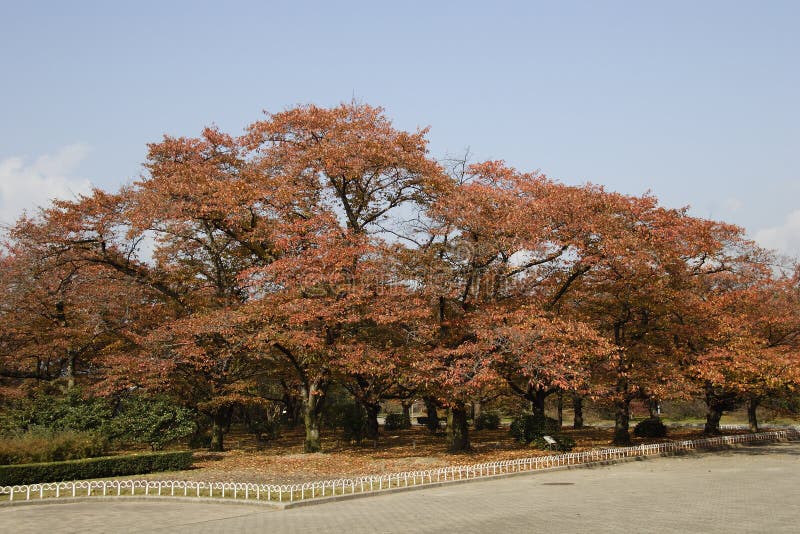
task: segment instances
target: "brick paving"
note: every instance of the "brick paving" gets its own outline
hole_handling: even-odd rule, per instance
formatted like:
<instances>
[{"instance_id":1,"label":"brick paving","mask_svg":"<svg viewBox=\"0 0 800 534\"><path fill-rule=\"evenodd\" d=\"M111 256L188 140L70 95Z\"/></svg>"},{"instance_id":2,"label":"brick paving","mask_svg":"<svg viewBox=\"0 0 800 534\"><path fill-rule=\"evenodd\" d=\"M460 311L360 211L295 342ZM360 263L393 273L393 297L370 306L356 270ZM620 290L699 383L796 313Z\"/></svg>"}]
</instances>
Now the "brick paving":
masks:
<instances>
[{"instance_id":1,"label":"brick paving","mask_svg":"<svg viewBox=\"0 0 800 534\"><path fill-rule=\"evenodd\" d=\"M145 501L104 501L1 507L0 512L0 531L17 534L30 533L182 532L189 533L284 533L329 532L354 533L441 533L534 532L656 532L660 533L711 532L800 532L800 442L744 447L726 451L665 458L654 458L617 465L547 472L382 495L283 510L268 509L257 505Z\"/></svg>"}]
</instances>

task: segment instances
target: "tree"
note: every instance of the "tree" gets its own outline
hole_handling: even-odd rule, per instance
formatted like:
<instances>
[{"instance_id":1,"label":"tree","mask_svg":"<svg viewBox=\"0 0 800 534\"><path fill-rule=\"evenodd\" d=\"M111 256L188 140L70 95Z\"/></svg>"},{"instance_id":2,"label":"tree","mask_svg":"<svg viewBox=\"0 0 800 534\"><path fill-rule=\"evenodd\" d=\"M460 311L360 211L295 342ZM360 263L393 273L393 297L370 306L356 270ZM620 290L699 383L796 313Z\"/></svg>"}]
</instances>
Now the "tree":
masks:
<instances>
[{"instance_id":1,"label":"tree","mask_svg":"<svg viewBox=\"0 0 800 534\"><path fill-rule=\"evenodd\" d=\"M427 238L421 238L414 258L408 262L416 284L430 302L436 302L435 323L428 330L431 357L423 375L436 377L436 389L452 415L449 430L451 451L469 448L465 406L471 398L484 396L483 390L508 385L541 408L545 397L557 389L557 385L575 382L579 373L567 368L577 360L576 332L588 333L590 329L571 322L567 315L559 319L554 313L557 304L589 267L586 251L592 242L593 212L602 198L595 189L561 186L538 173L521 173L499 162L487 162L470 166L458 165L454 180L459 186L438 198L428 212ZM563 356L562 361L544 381L545 372L536 374L534 368L542 369Z\"/></svg>"},{"instance_id":2,"label":"tree","mask_svg":"<svg viewBox=\"0 0 800 534\"><path fill-rule=\"evenodd\" d=\"M415 299L406 286L391 278L390 245L381 241L376 233L397 233L398 220L392 218L400 208L423 201L433 190L448 186L439 166L427 157L425 130L409 133L396 130L377 107L352 104L329 109L307 106L272 115L250 126L246 142L254 154L253 167L263 173L274 172L292 191L288 198L302 199L303 209L290 205L284 211L279 260L252 272L252 286L258 301L252 312L266 318L273 328L264 328L262 337L294 372L304 406L306 430L305 451L319 451L319 420L322 400L334 373L345 375L372 419L371 432L376 432L378 390L374 388L391 364L393 351L381 345L385 337L373 335L378 330L403 330L403 321L416 315Z\"/></svg>"},{"instance_id":3,"label":"tree","mask_svg":"<svg viewBox=\"0 0 800 534\"><path fill-rule=\"evenodd\" d=\"M162 313L152 294L123 275L102 265L82 263L79 257L61 248L49 238L64 231L58 220L22 218L11 230L4 246L6 252L0 259L4 266L0 274L0 292L4 295L0 307L0 375L8 379L32 382L63 380L66 389L73 389L80 378L88 386L101 388L106 386L114 360L124 354L137 353L142 335Z\"/></svg>"},{"instance_id":4,"label":"tree","mask_svg":"<svg viewBox=\"0 0 800 534\"><path fill-rule=\"evenodd\" d=\"M608 388L616 406L614 443L623 445L630 443L629 425L631 401L636 398L662 398L685 389L683 369L692 350L686 345L692 334L684 317L691 314L699 282L729 270L729 265L737 261L735 244L741 237L741 230L733 226L689 217L685 210L664 209L653 196L633 197L603 192L604 204L595 219L595 229L591 236L591 243L580 263L586 267L584 273L574 286L572 294L562 305L574 307L579 317L595 326L618 349L608 365L594 373L593 379Z\"/></svg>"},{"instance_id":5,"label":"tree","mask_svg":"<svg viewBox=\"0 0 800 534\"><path fill-rule=\"evenodd\" d=\"M719 432L719 421L725 398L746 401L750 431L758 432L757 408L765 398L795 392L800 385L800 293L796 276L775 278L766 270L764 276L744 281L744 285L716 294L712 302L716 329L712 338L692 369L695 377L703 382L709 392L709 416L705 432L713 434Z\"/></svg>"}]
</instances>

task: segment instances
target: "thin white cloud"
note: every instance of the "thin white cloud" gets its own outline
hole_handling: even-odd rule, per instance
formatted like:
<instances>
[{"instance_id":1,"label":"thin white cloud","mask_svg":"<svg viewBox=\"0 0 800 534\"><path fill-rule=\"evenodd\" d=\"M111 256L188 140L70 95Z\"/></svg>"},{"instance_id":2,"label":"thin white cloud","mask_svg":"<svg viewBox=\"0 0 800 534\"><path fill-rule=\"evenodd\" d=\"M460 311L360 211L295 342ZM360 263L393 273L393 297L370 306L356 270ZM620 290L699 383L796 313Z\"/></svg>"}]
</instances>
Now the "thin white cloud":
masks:
<instances>
[{"instance_id":1,"label":"thin white cloud","mask_svg":"<svg viewBox=\"0 0 800 534\"><path fill-rule=\"evenodd\" d=\"M793 256L800 257L800 210L795 210L788 215L782 225L764 229L756 232L754 238L761 245L768 248L778 250L779 252Z\"/></svg>"},{"instance_id":2,"label":"thin white cloud","mask_svg":"<svg viewBox=\"0 0 800 534\"><path fill-rule=\"evenodd\" d=\"M738 211L743 207L744 203L740 199L733 197L729 197L724 201L723 206L724 209L730 212L734 212Z\"/></svg>"},{"instance_id":3,"label":"thin white cloud","mask_svg":"<svg viewBox=\"0 0 800 534\"><path fill-rule=\"evenodd\" d=\"M84 144L74 144L63 147L53 154L42 155L29 164L23 157L12 157L0 161L0 224L12 224L25 211L32 213L39 207L44 207L54 199L70 199L79 194L91 192L91 184L89 180L76 177L72 174L86 158L90 150L89 146Z\"/></svg>"}]
</instances>

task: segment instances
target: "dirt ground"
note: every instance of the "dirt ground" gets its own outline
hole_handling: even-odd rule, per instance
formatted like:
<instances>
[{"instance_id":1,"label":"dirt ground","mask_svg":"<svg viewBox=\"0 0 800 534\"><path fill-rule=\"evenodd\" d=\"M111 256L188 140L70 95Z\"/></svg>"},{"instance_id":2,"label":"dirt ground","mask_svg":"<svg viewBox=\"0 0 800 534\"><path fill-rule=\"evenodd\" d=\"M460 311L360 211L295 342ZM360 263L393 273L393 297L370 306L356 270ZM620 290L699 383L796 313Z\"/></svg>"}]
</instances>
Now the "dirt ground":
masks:
<instances>
[{"instance_id":1,"label":"dirt ground","mask_svg":"<svg viewBox=\"0 0 800 534\"><path fill-rule=\"evenodd\" d=\"M194 469L184 471L143 475L148 478L213 481L233 481L281 484L382 473L418 470L462 464L469 464L549 454L549 451L536 449L517 443L511 438L507 427L471 432L473 451L466 453L452 454L447 452L444 435L430 435L422 426L405 430L383 432L377 443L345 444L334 435L323 436L323 453L302 454L302 429L287 430L259 451L252 436L235 430L227 437L226 446L229 450L221 453L196 452ZM576 440L575 452L609 446L613 434L610 428L585 428L580 430L565 429L564 433ZM701 429L672 429L667 440L695 439L701 437ZM634 445L665 440L634 438Z\"/></svg>"}]
</instances>

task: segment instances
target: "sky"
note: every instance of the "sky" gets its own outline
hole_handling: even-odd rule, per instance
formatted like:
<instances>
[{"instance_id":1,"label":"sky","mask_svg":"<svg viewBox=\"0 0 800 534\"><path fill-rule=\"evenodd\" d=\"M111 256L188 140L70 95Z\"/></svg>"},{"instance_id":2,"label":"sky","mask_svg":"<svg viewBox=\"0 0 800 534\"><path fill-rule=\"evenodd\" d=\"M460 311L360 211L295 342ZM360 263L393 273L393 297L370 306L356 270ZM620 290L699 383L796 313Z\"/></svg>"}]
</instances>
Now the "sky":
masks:
<instances>
[{"instance_id":1,"label":"sky","mask_svg":"<svg viewBox=\"0 0 800 534\"><path fill-rule=\"evenodd\" d=\"M579 1L275 2L148 2L49 2L0 0L0 223L7 223L55 197L69 198L95 187L112 190L141 176L147 145L165 134L195 136L209 123L235 134L263 115L308 102L328 106L353 100L383 107L399 129L430 126L430 154L437 158L463 155L468 149L474 160L501 159L522 170L539 170L564 183L594 183L628 194L654 193L668 207L691 206L691 214L740 224L760 244L800 257L800 2L790 1Z\"/></svg>"}]
</instances>

